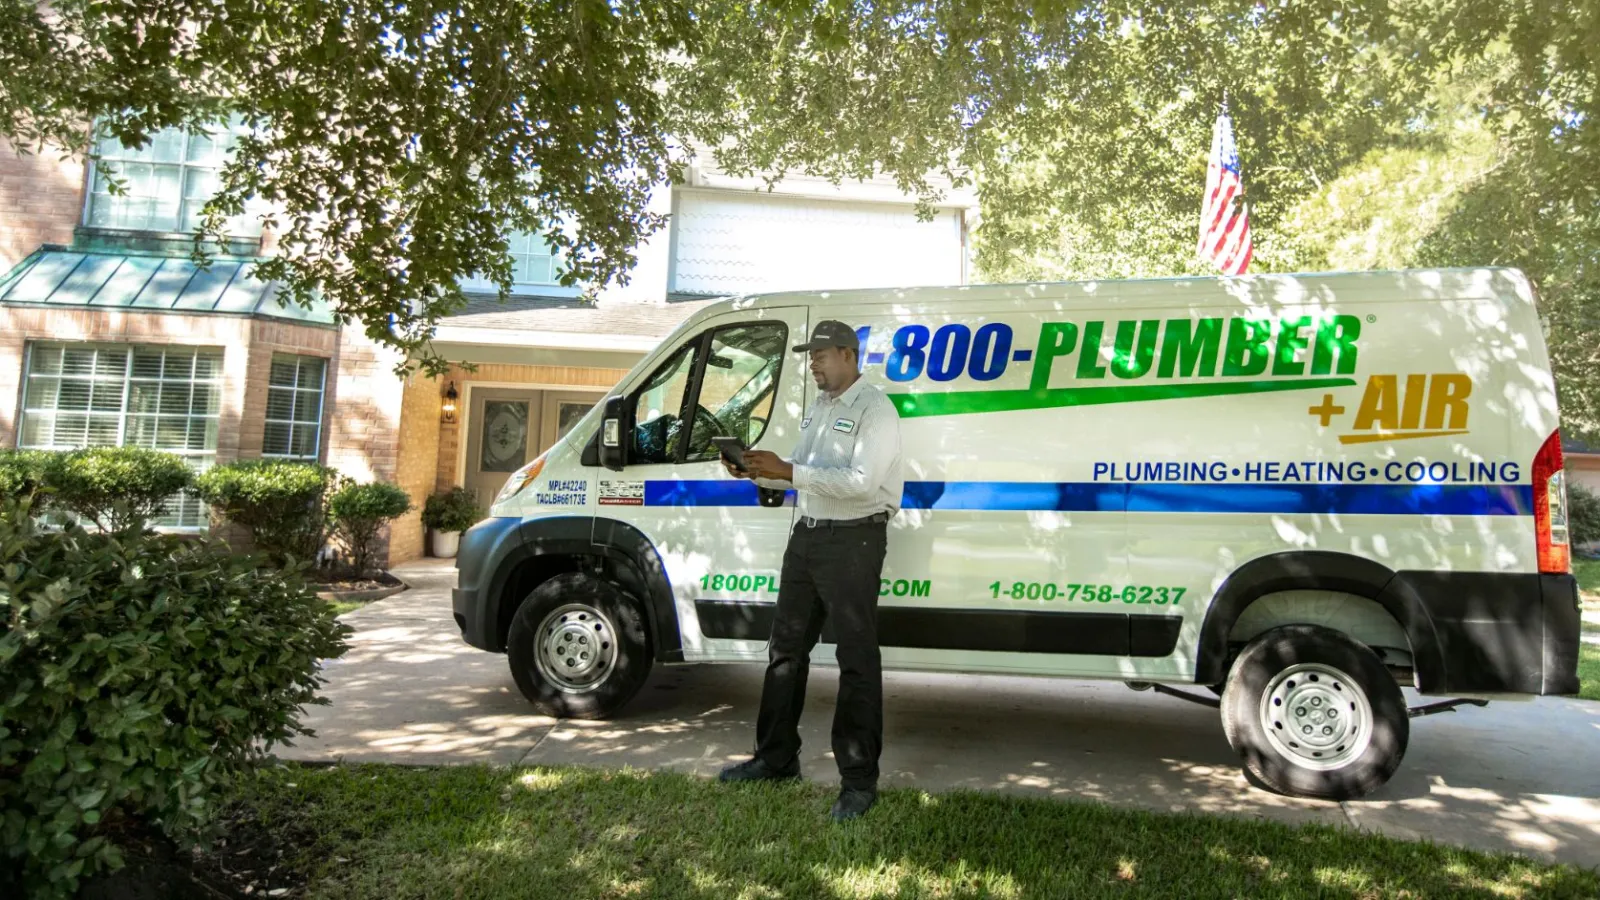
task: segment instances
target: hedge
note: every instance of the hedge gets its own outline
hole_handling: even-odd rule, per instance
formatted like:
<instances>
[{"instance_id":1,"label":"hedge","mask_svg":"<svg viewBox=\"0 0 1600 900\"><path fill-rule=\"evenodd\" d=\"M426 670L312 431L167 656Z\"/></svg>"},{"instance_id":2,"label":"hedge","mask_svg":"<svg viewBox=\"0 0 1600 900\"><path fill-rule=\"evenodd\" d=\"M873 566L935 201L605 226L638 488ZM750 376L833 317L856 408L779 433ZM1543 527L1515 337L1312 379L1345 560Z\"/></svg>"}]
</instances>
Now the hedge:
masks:
<instances>
[{"instance_id":1,"label":"hedge","mask_svg":"<svg viewBox=\"0 0 1600 900\"><path fill-rule=\"evenodd\" d=\"M1569 471L1568 489L1569 511L1569 538L1572 546L1581 546L1595 542L1600 542L1600 495L1571 480Z\"/></svg>"},{"instance_id":2,"label":"hedge","mask_svg":"<svg viewBox=\"0 0 1600 900\"><path fill-rule=\"evenodd\" d=\"M0 497L18 498L24 495L33 494L43 488L45 479L44 473L45 465L51 454L45 451L0 449ZM35 498L32 509L35 514L40 513L47 498L40 494Z\"/></svg>"},{"instance_id":3,"label":"hedge","mask_svg":"<svg viewBox=\"0 0 1600 900\"><path fill-rule=\"evenodd\" d=\"M234 555L211 539L190 540L148 532L92 533L74 525L50 534L39 531L25 499L0 498L0 685L0 851L0 873L12 873L28 896L69 897L82 877L121 863L110 836L133 821L160 828L179 841L193 837L213 814L232 781L264 760L273 746L309 732L301 723L301 706L319 703L319 660L342 655L347 631L293 570L262 569L258 559Z\"/></svg>"},{"instance_id":4,"label":"hedge","mask_svg":"<svg viewBox=\"0 0 1600 900\"><path fill-rule=\"evenodd\" d=\"M279 562L314 559L327 540L331 523L326 505L339 477L334 469L311 463L275 460L247 460L216 466L196 477L196 491L217 516L250 529L257 548Z\"/></svg>"},{"instance_id":5,"label":"hedge","mask_svg":"<svg viewBox=\"0 0 1600 900\"><path fill-rule=\"evenodd\" d=\"M406 513L411 509L410 496L396 485L382 482L364 484L346 483L335 492L328 503L335 534L348 553L356 576L364 576L370 571L372 559L376 552L378 534L385 523Z\"/></svg>"},{"instance_id":6,"label":"hedge","mask_svg":"<svg viewBox=\"0 0 1600 900\"><path fill-rule=\"evenodd\" d=\"M43 473L45 483L53 493L52 504L80 516L104 530L117 531L143 527L148 520L158 517L172 498L193 484L193 474L187 463L176 455L138 447L97 447L45 454Z\"/></svg>"}]
</instances>

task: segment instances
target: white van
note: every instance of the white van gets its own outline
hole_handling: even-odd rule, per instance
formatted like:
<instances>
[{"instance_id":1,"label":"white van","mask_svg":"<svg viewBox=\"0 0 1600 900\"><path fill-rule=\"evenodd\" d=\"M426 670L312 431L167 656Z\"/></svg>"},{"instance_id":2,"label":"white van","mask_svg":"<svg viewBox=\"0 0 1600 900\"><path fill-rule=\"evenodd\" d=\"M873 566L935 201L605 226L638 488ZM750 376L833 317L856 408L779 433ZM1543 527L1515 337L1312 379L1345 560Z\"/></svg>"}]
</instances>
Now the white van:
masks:
<instances>
[{"instance_id":1,"label":"white van","mask_svg":"<svg viewBox=\"0 0 1600 900\"><path fill-rule=\"evenodd\" d=\"M1569 559L1556 396L1532 289L1516 270L1476 269L792 293L733 298L702 309L645 359L557 446L509 478L486 519L462 537L453 612L467 643L507 655L519 688L545 714L596 719L618 711L657 663L764 662L784 547L795 524L794 497L727 476L710 438L728 434L787 457L816 395L804 356L790 351L820 319L840 319L859 329L863 372L899 408L907 485L891 527L878 611L885 668L1113 679L1218 704L1169 685L1198 684L1218 692L1225 735L1257 778L1286 794L1354 798L1386 782L1402 759L1412 711L1399 686L1453 698L1576 693L1580 611ZM813 658L832 661L829 631Z\"/></svg>"}]
</instances>

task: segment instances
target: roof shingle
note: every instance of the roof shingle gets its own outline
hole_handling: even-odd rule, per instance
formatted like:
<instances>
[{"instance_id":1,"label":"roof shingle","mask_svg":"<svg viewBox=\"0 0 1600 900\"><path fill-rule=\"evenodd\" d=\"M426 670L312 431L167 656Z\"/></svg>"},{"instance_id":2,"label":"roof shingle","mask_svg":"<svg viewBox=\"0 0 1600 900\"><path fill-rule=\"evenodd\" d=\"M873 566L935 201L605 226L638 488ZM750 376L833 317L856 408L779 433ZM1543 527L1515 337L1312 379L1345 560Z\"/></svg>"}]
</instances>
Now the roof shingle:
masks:
<instances>
[{"instance_id":1,"label":"roof shingle","mask_svg":"<svg viewBox=\"0 0 1600 900\"><path fill-rule=\"evenodd\" d=\"M510 297L503 304L494 295L468 294L469 302L462 310L443 319L441 325L489 330L534 331L623 335L658 338L665 336L695 312L721 298L689 297L670 297L663 303L638 303L632 302L591 304L575 298Z\"/></svg>"}]
</instances>

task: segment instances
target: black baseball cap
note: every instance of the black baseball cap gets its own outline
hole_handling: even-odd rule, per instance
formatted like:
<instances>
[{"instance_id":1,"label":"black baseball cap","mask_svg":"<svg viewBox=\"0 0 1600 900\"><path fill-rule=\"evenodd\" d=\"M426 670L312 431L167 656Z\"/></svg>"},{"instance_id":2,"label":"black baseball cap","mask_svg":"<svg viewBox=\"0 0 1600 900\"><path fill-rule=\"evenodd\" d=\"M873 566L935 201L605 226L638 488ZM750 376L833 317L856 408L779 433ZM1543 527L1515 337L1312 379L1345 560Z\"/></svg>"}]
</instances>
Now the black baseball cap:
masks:
<instances>
[{"instance_id":1,"label":"black baseball cap","mask_svg":"<svg viewBox=\"0 0 1600 900\"><path fill-rule=\"evenodd\" d=\"M816 325L808 342L793 347L793 352L804 352L831 347L850 348L859 348L860 341L854 330L844 323L836 320L823 320Z\"/></svg>"}]
</instances>

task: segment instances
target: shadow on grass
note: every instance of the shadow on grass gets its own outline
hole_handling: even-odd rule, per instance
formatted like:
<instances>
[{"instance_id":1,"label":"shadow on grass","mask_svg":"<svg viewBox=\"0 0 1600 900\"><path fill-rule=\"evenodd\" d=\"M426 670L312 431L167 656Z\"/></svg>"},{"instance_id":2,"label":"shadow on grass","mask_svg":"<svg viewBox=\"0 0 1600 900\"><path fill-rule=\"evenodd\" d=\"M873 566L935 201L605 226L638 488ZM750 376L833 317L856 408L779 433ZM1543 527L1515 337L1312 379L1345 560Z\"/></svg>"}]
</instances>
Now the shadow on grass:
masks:
<instances>
[{"instance_id":1,"label":"shadow on grass","mask_svg":"<svg viewBox=\"0 0 1600 900\"><path fill-rule=\"evenodd\" d=\"M464 767L422 769L364 766L284 769L269 773L245 792L238 820L274 832L316 836L284 860L309 879L309 897L603 898L640 897L692 900L729 898L1226 897L1592 897L1600 895L1600 877L1593 872L1326 827L1299 828L1247 819L1149 813L1106 806L960 791L936 796L912 790L886 791L867 819L841 827L826 821L831 792L809 784L727 787L684 775L630 771Z\"/></svg>"}]
</instances>

